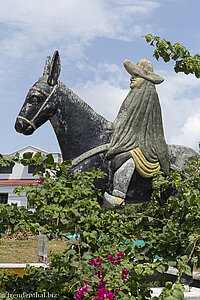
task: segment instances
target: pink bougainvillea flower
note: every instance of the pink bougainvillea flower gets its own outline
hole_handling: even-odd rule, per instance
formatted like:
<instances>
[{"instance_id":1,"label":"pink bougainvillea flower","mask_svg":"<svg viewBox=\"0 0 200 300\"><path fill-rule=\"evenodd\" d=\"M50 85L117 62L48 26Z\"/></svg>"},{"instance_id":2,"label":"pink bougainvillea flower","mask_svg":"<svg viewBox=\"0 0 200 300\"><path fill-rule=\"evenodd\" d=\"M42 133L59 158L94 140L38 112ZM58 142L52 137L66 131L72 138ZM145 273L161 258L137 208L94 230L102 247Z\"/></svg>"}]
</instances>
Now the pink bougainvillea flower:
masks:
<instances>
[{"instance_id":1,"label":"pink bougainvillea flower","mask_svg":"<svg viewBox=\"0 0 200 300\"><path fill-rule=\"evenodd\" d=\"M121 252L117 253L115 260L112 254L108 255L107 254L107 259L113 263L117 265L118 265L121 260L124 256L124 253Z\"/></svg>"},{"instance_id":2,"label":"pink bougainvillea flower","mask_svg":"<svg viewBox=\"0 0 200 300\"><path fill-rule=\"evenodd\" d=\"M117 256L115 260L114 261L114 262L117 266L121 260L124 256L124 253L120 252L116 254L118 255Z\"/></svg>"},{"instance_id":3,"label":"pink bougainvillea flower","mask_svg":"<svg viewBox=\"0 0 200 300\"><path fill-rule=\"evenodd\" d=\"M114 294L110 291L105 289L105 287L102 288L97 290L99 291L96 292L95 298L92 300L102 300L106 299L113 300L114 296Z\"/></svg>"},{"instance_id":4,"label":"pink bougainvillea flower","mask_svg":"<svg viewBox=\"0 0 200 300\"><path fill-rule=\"evenodd\" d=\"M123 288L119 288L114 291L117 292L117 293L123 290L121 289Z\"/></svg>"},{"instance_id":5,"label":"pink bougainvillea flower","mask_svg":"<svg viewBox=\"0 0 200 300\"><path fill-rule=\"evenodd\" d=\"M103 264L102 263L101 259L97 256L97 257L90 260L90 263L95 267L99 267Z\"/></svg>"},{"instance_id":6,"label":"pink bougainvillea flower","mask_svg":"<svg viewBox=\"0 0 200 300\"><path fill-rule=\"evenodd\" d=\"M101 282L97 283L97 286L100 288L105 288L106 282L108 281L102 281L101 279Z\"/></svg>"},{"instance_id":7,"label":"pink bougainvillea flower","mask_svg":"<svg viewBox=\"0 0 200 300\"><path fill-rule=\"evenodd\" d=\"M83 295L84 295L85 292L86 294L89 288L90 287L86 285L88 284L84 282L82 287L80 287L76 294L76 300L81 300Z\"/></svg>"},{"instance_id":8,"label":"pink bougainvillea flower","mask_svg":"<svg viewBox=\"0 0 200 300\"><path fill-rule=\"evenodd\" d=\"M109 255L107 255L107 259L113 263L114 262L113 255L111 254Z\"/></svg>"},{"instance_id":9,"label":"pink bougainvillea flower","mask_svg":"<svg viewBox=\"0 0 200 300\"><path fill-rule=\"evenodd\" d=\"M42 184L45 179L46 178L40 178L38 181L37 185L38 185Z\"/></svg>"},{"instance_id":10,"label":"pink bougainvillea flower","mask_svg":"<svg viewBox=\"0 0 200 300\"><path fill-rule=\"evenodd\" d=\"M128 272L127 269L123 269L125 270L122 270L122 278L125 283L126 280L126 276Z\"/></svg>"}]
</instances>

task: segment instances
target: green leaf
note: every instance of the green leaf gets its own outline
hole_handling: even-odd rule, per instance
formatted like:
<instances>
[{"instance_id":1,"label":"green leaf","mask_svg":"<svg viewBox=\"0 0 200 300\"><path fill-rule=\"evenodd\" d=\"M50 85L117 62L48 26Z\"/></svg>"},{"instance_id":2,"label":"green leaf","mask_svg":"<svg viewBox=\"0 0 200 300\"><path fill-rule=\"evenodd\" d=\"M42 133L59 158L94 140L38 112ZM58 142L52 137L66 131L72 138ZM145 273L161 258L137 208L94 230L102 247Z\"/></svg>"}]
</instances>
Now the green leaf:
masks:
<instances>
[{"instance_id":1,"label":"green leaf","mask_svg":"<svg viewBox=\"0 0 200 300\"><path fill-rule=\"evenodd\" d=\"M39 172L39 168L37 166L35 169L34 167L33 174L34 176L38 174Z\"/></svg>"},{"instance_id":2,"label":"green leaf","mask_svg":"<svg viewBox=\"0 0 200 300\"><path fill-rule=\"evenodd\" d=\"M13 224L17 221L16 220L14 217L10 217L10 223Z\"/></svg>"},{"instance_id":3,"label":"green leaf","mask_svg":"<svg viewBox=\"0 0 200 300\"><path fill-rule=\"evenodd\" d=\"M162 264L161 264L155 269L160 273L164 273L166 270L166 266Z\"/></svg>"},{"instance_id":4,"label":"green leaf","mask_svg":"<svg viewBox=\"0 0 200 300\"><path fill-rule=\"evenodd\" d=\"M45 163L51 165L54 163L54 159L52 154L48 154L45 159L44 162Z\"/></svg>"},{"instance_id":5,"label":"green leaf","mask_svg":"<svg viewBox=\"0 0 200 300\"><path fill-rule=\"evenodd\" d=\"M147 42L151 42L151 37L149 35L145 35L145 38Z\"/></svg>"},{"instance_id":6,"label":"green leaf","mask_svg":"<svg viewBox=\"0 0 200 300\"><path fill-rule=\"evenodd\" d=\"M31 159L33 155L33 153L31 152L27 152L23 154L23 158L26 159Z\"/></svg>"},{"instance_id":7,"label":"green leaf","mask_svg":"<svg viewBox=\"0 0 200 300\"><path fill-rule=\"evenodd\" d=\"M68 219L64 218L62 218L59 220L63 223L61 224L65 224L64 225L68 223Z\"/></svg>"},{"instance_id":8,"label":"green leaf","mask_svg":"<svg viewBox=\"0 0 200 300\"><path fill-rule=\"evenodd\" d=\"M92 259L92 256L90 252L84 252L83 257L84 258L88 260Z\"/></svg>"},{"instance_id":9,"label":"green leaf","mask_svg":"<svg viewBox=\"0 0 200 300\"><path fill-rule=\"evenodd\" d=\"M143 273L143 269L142 265L139 265L139 264L135 266L134 271L135 271L137 275L141 275Z\"/></svg>"}]
</instances>

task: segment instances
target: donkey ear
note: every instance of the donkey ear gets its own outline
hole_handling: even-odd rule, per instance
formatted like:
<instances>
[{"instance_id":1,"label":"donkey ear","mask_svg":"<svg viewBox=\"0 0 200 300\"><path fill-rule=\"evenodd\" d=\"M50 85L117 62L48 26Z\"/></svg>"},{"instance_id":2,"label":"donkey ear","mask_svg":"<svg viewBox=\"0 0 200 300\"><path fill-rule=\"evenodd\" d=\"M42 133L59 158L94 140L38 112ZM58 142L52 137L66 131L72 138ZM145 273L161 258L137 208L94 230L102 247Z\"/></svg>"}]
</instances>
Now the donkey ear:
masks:
<instances>
[{"instance_id":1,"label":"donkey ear","mask_svg":"<svg viewBox=\"0 0 200 300\"><path fill-rule=\"evenodd\" d=\"M43 76L48 75L49 75L50 72L51 58L50 56L47 56L44 68L43 75Z\"/></svg>"},{"instance_id":2,"label":"donkey ear","mask_svg":"<svg viewBox=\"0 0 200 300\"><path fill-rule=\"evenodd\" d=\"M47 83L51 86L55 86L53 85L57 84L58 79L61 69L61 63L59 53L58 51L55 51L51 62L49 75L47 81Z\"/></svg>"}]
</instances>

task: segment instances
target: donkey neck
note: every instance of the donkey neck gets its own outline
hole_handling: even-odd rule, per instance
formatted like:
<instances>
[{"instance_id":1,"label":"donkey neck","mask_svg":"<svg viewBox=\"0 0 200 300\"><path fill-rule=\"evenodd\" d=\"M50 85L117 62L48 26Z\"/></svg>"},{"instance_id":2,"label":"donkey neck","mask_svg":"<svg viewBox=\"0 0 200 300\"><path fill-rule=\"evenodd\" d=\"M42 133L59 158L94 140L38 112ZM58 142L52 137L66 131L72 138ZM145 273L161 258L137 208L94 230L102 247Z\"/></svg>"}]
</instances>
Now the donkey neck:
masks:
<instances>
[{"instance_id":1,"label":"donkey neck","mask_svg":"<svg viewBox=\"0 0 200 300\"><path fill-rule=\"evenodd\" d=\"M64 160L68 160L72 159L93 148L98 146L109 142L112 131L112 123L108 121L97 113L86 103L81 99L71 90L61 83L59 83L59 88L57 94L58 107L54 115L50 120L55 132L61 149Z\"/></svg>"}]
</instances>

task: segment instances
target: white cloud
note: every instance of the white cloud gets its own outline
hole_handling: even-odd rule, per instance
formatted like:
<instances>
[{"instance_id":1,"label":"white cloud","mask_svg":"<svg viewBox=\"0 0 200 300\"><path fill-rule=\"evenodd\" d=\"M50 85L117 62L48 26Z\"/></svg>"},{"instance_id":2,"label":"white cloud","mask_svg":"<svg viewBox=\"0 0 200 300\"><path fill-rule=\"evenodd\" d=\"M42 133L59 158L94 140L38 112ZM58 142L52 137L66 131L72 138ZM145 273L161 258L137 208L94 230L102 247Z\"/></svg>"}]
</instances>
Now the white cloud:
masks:
<instances>
[{"instance_id":1,"label":"white cloud","mask_svg":"<svg viewBox=\"0 0 200 300\"><path fill-rule=\"evenodd\" d=\"M103 80L108 80L111 85L116 86L121 86L121 87L125 86L129 86L129 81L130 76L125 70L123 66L124 65L119 66L115 64L110 64L105 61L103 62L96 64L98 65L93 66L86 63L82 63L81 66L78 62L77 67L81 70L85 69L83 70L87 71L92 72L92 76L94 83L93 82L94 86L99 80L99 82Z\"/></svg>"},{"instance_id":2,"label":"white cloud","mask_svg":"<svg viewBox=\"0 0 200 300\"><path fill-rule=\"evenodd\" d=\"M78 95L91 106L94 110L107 119L111 121L113 121L115 118L119 110L121 104L128 92L128 90L113 85L107 80L105 81L98 79L94 81L89 81L85 84L76 89Z\"/></svg>"},{"instance_id":3,"label":"white cloud","mask_svg":"<svg viewBox=\"0 0 200 300\"><path fill-rule=\"evenodd\" d=\"M113 122L117 114L122 103L129 91L130 81L129 82L130 75L125 71L123 67L120 67L115 64L111 64L105 62L97 64L95 68L87 65L81 66L87 68L92 72L92 76L93 80L89 80L84 83L78 84L74 87L74 91L96 111L103 116L109 120Z\"/></svg>"},{"instance_id":4,"label":"white cloud","mask_svg":"<svg viewBox=\"0 0 200 300\"><path fill-rule=\"evenodd\" d=\"M198 150L198 144L200 140L200 119L200 90L199 79L195 78L194 75L176 74L169 72L161 74L165 79L164 83L157 87L158 92L162 108L163 117L166 136L168 143L176 144L180 144L191 147L194 149Z\"/></svg>"},{"instance_id":5,"label":"white cloud","mask_svg":"<svg viewBox=\"0 0 200 300\"><path fill-rule=\"evenodd\" d=\"M196 150L199 150L198 147L200 140L200 109L199 112L193 114L187 118L182 128L181 127L177 135L178 136L172 136L171 139L172 143L177 144L183 144L187 146L191 147Z\"/></svg>"},{"instance_id":6,"label":"white cloud","mask_svg":"<svg viewBox=\"0 0 200 300\"><path fill-rule=\"evenodd\" d=\"M76 57L82 55L85 47L96 37L112 38L124 40L129 40L145 31L148 25L139 21L148 16L161 5L156 1L137 1L139 0L127 1L85 0L53 0L28 0L22 0L18 1L14 0L5 0L1 2L0 19L0 23L5 25L7 33L0 43L1 50L9 56L19 57L31 51L32 53L42 48L59 47L66 51L66 55Z\"/></svg>"}]
</instances>

